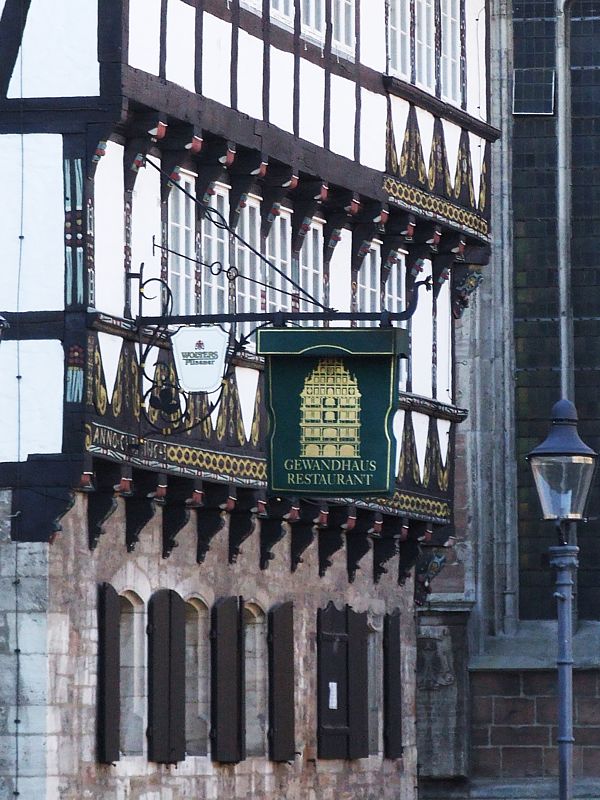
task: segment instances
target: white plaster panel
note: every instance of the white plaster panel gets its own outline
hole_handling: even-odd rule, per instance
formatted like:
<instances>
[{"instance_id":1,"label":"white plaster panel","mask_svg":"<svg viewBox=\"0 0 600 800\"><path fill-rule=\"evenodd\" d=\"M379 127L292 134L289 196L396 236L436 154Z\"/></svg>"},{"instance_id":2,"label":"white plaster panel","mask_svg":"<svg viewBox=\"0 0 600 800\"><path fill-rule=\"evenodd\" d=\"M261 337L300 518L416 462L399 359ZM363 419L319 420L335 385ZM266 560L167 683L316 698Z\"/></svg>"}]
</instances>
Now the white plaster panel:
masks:
<instances>
[{"instance_id":1,"label":"white plaster panel","mask_svg":"<svg viewBox=\"0 0 600 800\"><path fill-rule=\"evenodd\" d=\"M409 105L407 101L395 97L391 97L391 110L394 135L398 158L400 157L404 135L408 119Z\"/></svg>"},{"instance_id":2,"label":"white plaster panel","mask_svg":"<svg viewBox=\"0 0 600 800\"><path fill-rule=\"evenodd\" d=\"M434 123L434 118L432 114L417 107L415 107L417 119L420 135L424 160L426 169L429 167L430 156L433 137Z\"/></svg>"},{"instance_id":3,"label":"white plaster panel","mask_svg":"<svg viewBox=\"0 0 600 800\"><path fill-rule=\"evenodd\" d=\"M365 89L361 89L361 125L360 148L360 161L363 165L377 170L384 171L386 166L386 139L387 105L385 96L376 94Z\"/></svg>"},{"instance_id":4,"label":"white plaster panel","mask_svg":"<svg viewBox=\"0 0 600 800\"><path fill-rule=\"evenodd\" d=\"M195 8L180 0L169 0L167 8L167 27L166 78L171 81L191 91L195 90Z\"/></svg>"},{"instance_id":5,"label":"white plaster panel","mask_svg":"<svg viewBox=\"0 0 600 800\"><path fill-rule=\"evenodd\" d=\"M354 159L354 140L356 107L355 84L344 78L331 74L330 150L350 159Z\"/></svg>"},{"instance_id":6,"label":"white plaster panel","mask_svg":"<svg viewBox=\"0 0 600 800\"><path fill-rule=\"evenodd\" d=\"M471 157L473 180L476 202L479 203L479 196L481 181L481 174L485 151L485 140L475 136L473 133L469 133L469 142Z\"/></svg>"},{"instance_id":7,"label":"white plaster panel","mask_svg":"<svg viewBox=\"0 0 600 800\"><path fill-rule=\"evenodd\" d=\"M480 0L466 0L466 53L467 75L467 112L477 118L486 120L486 19L485 4Z\"/></svg>"},{"instance_id":8,"label":"white plaster panel","mask_svg":"<svg viewBox=\"0 0 600 800\"><path fill-rule=\"evenodd\" d=\"M238 100L238 110L256 119L262 119L263 115L262 101L263 79L263 52L264 46L262 41L240 29L238 44L238 72L237 76Z\"/></svg>"},{"instance_id":9,"label":"white plaster panel","mask_svg":"<svg viewBox=\"0 0 600 800\"><path fill-rule=\"evenodd\" d=\"M393 433L396 440L396 451L395 458L394 475L398 476L400 458L401 456L401 446L403 438L403 433L405 417L405 411L402 409L398 409L395 413L393 420Z\"/></svg>"},{"instance_id":10,"label":"white plaster panel","mask_svg":"<svg viewBox=\"0 0 600 800\"><path fill-rule=\"evenodd\" d=\"M0 429L0 461L26 460L29 454L40 453L60 453L62 448L64 360L63 348L58 340L26 340L19 343L15 341L4 341L0 346L0 375L4 376L0 384L0 414L5 422ZM18 402L17 383L20 388L20 454L19 447ZM15 379L18 373L22 376L20 380Z\"/></svg>"},{"instance_id":11,"label":"white plaster panel","mask_svg":"<svg viewBox=\"0 0 600 800\"><path fill-rule=\"evenodd\" d=\"M323 69L311 63L304 59L300 59L300 119L299 132L301 138L312 142L323 147L324 101L325 74Z\"/></svg>"},{"instance_id":12,"label":"white plaster panel","mask_svg":"<svg viewBox=\"0 0 600 800\"><path fill-rule=\"evenodd\" d=\"M202 72L202 94L225 105L231 105L230 79L231 63L231 24L205 12L203 21Z\"/></svg>"},{"instance_id":13,"label":"white plaster panel","mask_svg":"<svg viewBox=\"0 0 600 800\"><path fill-rule=\"evenodd\" d=\"M458 154L460 142L461 131L460 127L446 120L442 120L443 129L451 183L454 187L458 160Z\"/></svg>"},{"instance_id":14,"label":"white plaster panel","mask_svg":"<svg viewBox=\"0 0 600 800\"><path fill-rule=\"evenodd\" d=\"M437 423L442 463L445 468L448 456L450 436L451 422L447 420L439 419L438 418Z\"/></svg>"},{"instance_id":15,"label":"white plaster panel","mask_svg":"<svg viewBox=\"0 0 600 800\"><path fill-rule=\"evenodd\" d=\"M420 413L412 412L412 418L419 469L421 479L423 479L428 437L429 421L429 416Z\"/></svg>"},{"instance_id":16,"label":"white plaster panel","mask_svg":"<svg viewBox=\"0 0 600 800\"><path fill-rule=\"evenodd\" d=\"M98 337L99 347L107 392L109 400L111 400L115 385L119 361L123 340L121 337L99 332Z\"/></svg>"},{"instance_id":17,"label":"white plaster panel","mask_svg":"<svg viewBox=\"0 0 600 800\"><path fill-rule=\"evenodd\" d=\"M129 36L128 51L129 65L157 76L159 71L160 49L160 24L161 0L129 0Z\"/></svg>"},{"instance_id":18,"label":"white plaster panel","mask_svg":"<svg viewBox=\"0 0 600 800\"><path fill-rule=\"evenodd\" d=\"M427 397L432 397L432 353L433 345L432 292L425 292L422 287L419 291L419 297L416 311L411 320L411 364L412 392ZM431 275L431 263L428 259L424 264L423 272L419 276L420 281Z\"/></svg>"},{"instance_id":19,"label":"white plaster panel","mask_svg":"<svg viewBox=\"0 0 600 800\"><path fill-rule=\"evenodd\" d=\"M270 98L269 117L271 124L289 132L293 132L293 100L294 78L294 59L293 54L284 52L274 47L270 47L270 81L269 94Z\"/></svg>"},{"instance_id":20,"label":"white plaster panel","mask_svg":"<svg viewBox=\"0 0 600 800\"><path fill-rule=\"evenodd\" d=\"M437 316L437 399L445 403L452 403L452 321L450 295L450 281L446 281L441 287L437 300L436 310Z\"/></svg>"},{"instance_id":21,"label":"white plaster panel","mask_svg":"<svg viewBox=\"0 0 600 800\"><path fill-rule=\"evenodd\" d=\"M250 438L254 414L256 398L256 393L259 376L259 371L254 369L235 367L235 374L239 397L242 417L246 438Z\"/></svg>"},{"instance_id":22,"label":"white plaster panel","mask_svg":"<svg viewBox=\"0 0 600 800\"><path fill-rule=\"evenodd\" d=\"M351 297L351 258L352 236L349 230L341 230L341 239L334 249L330 264L330 305L340 311L350 311ZM346 326L348 322L344 322L339 325Z\"/></svg>"},{"instance_id":23,"label":"white plaster panel","mask_svg":"<svg viewBox=\"0 0 600 800\"><path fill-rule=\"evenodd\" d=\"M386 71L386 46L385 3L380 0L376 2L370 0L370 2L362 2L360 10L360 62L382 73Z\"/></svg>"},{"instance_id":24,"label":"white plaster panel","mask_svg":"<svg viewBox=\"0 0 600 800\"><path fill-rule=\"evenodd\" d=\"M54 3L43 0L32 0L27 17L22 44L8 90L9 98L22 97L95 96L99 94L99 66L97 52L97 22L98 0L64 0Z\"/></svg>"},{"instance_id":25,"label":"white plaster panel","mask_svg":"<svg viewBox=\"0 0 600 800\"><path fill-rule=\"evenodd\" d=\"M105 313L122 316L124 308L124 279L123 275L124 253L124 211L123 146L108 141L106 153L99 162L95 177L95 307Z\"/></svg>"},{"instance_id":26,"label":"white plaster panel","mask_svg":"<svg viewBox=\"0 0 600 800\"><path fill-rule=\"evenodd\" d=\"M153 236L158 245L161 241L160 174L150 166L138 172L132 199L131 262L133 271L138 272L141 264L144 263L144 280L160 277L160 251L156 247L153 254ZM149 284L147 295L150 299L143 299L143 314L148 315L160 315L160 293L158 284ZM136 312L135 291L131 291L134 305L133 312ZM160 166L160 162L153 158L154 163ZM133 288L137 291L137 283L133 283Z\"/></svg>"},{"instance_id":27,"label":"white plaster panel","mask_svg":"<svg viewBox=\"0 0 600 800\"><path fill-rule=\"evenodd\" d=\"M9 311L61 310L64 306L64 202L62 137L58 135L30 134L23 137L11 134L0 136L0 207L2 211L2 281L0 291L0 308ZM23 240L18 239L21 233L21 180L23 180ZM20 285L18 268L20 245L22 250Z\"/></svg>"}]
</instances>

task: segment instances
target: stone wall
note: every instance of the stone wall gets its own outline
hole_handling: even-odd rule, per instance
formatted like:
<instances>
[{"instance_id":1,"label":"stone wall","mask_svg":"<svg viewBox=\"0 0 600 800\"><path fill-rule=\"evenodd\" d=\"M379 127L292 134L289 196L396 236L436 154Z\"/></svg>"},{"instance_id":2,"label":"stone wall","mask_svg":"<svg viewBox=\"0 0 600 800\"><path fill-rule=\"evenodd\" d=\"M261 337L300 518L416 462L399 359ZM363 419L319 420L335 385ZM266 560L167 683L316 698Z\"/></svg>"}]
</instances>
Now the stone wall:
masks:
<instances>
[{"instance_id":1,"label":"stone wall","mask_svg":"<svg viewBox=\"0 0 600 800\"><path fill-rule=\"evenodd\" d=\"M22 545L21 581L35 568L43 573L43 602L30 613L45 630L43 638L46 649L32 665L40 679L36 695L24 695L19 716L25 718L40 705L36 731L19 737L21 781L25 781L25 766L33 791L22 790L21 796L65 800L102 799L163 800L226 798L233 800L276 800L413 800L416 796L415 696L414 689L416 654L411 580L400 589L394 562L376 586L367 570L359 571L354 584L348 584L345 551L337 552L325 577L319 579L317 543L308 549L296 573L289 572L289 536L276 545L268 570L259 570L259 539L257 531L244 543L238 562L229 566L227 528L217 535L203 565L196 564L195 516L177 536L178 545L168 559L162 559L161 508L143 531L133 554L125 549L125 512L122 501L106 523L96 551L89 552L86 525L86 495L78 494L72 510L62 519L62 531L51 545ZM264 611L284 600L294 601L296 664L296 743L298 754L293 763L276 764L263 757L250 757L236 765L219 765L204 756L189 756L176 767L149 763L145 755L124 756L114 766L95 763L97 636L97 584L107 580L121 593L135 593L145 604L158 588L174 589L185 599L198 596L209 607L220 597L239 595ZM376 622L386 612L400 606L403 624L403 758L395 761L382 758L381 714L379 722L379 754L355 761L324 761L316 759L316 611L332 600L340 607L346 602L358 611L369 611ZM14 747L6 736L8 723L4 719L5 740L2 745L0 799L13 796ZM1 692L14 693L14 655L0 653L4 666ZM12 603L10 581L2 589L2 606ZM23 628L23 664L25 649L33 636ZM0 546L13 553L16 545L5 538Z\"/></svg>"},{"instance_id":2,"label":"stone wall","mask_svg":"<svg viewBox=\"0 0 600 800\"><path fill-rule=\"evenodd\" d=\"M55 634L50 633L51 619L48 613L48 546L34 543L14 543L10 539L11 492L0 490L0 798L44 798L46 766L57 746L58 721L47 703L51 693L61 691L57 674L49 672L47 658L48 645L54 646Z\"/></svg>"},{"instance_id":3,"label":"stone wall","mask_svg":"<svg viewBox=\"0 0 600 800\"><path fill-rule=\"evenodd\" d=\"M474 778L548 778L558 775L556 671L471 672L472 732L472 774ZM596 670L574 671L574 774L576 778L600 777L600 672Z\"/></svg>"}]
</instances>

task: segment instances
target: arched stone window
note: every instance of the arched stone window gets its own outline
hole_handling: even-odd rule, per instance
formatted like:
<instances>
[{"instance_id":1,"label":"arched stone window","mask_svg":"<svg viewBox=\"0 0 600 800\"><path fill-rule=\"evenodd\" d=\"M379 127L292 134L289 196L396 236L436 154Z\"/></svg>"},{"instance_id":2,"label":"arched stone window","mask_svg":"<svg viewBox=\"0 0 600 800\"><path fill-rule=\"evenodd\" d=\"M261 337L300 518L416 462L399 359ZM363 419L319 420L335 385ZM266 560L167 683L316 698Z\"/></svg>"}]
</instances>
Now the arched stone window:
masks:
<instances>
[{"instance_id":1,"label":"arched stone window","mask_svg":"<svg viewBox=\"0 0 600 800\"><path fill-rule=\"evenodd\" d=\"M186 602L185 611L185 684L186 755L199 756L208 755L210 717L210 652L209 643L210 621L208 608L200 599L192 598Z\"/></svg>"},{"instance_id":2,"label":"arched stone window","mask_svg":"<svg viewBox=\"0 0 600 800\"><path fill-rule=\"evenodd\" d=\"M119 597L120 608L119 627L120 653L120 750L123 755L142 755L144 750L145 711L146 706L145 693L145 619L143 602L134 592L128 591Z\"/></svg>"},{"instance_id":3,"label":"arched stone window","mask_svg":"<svg viewBox=\"0 0 600 800\"><path fill-rule=\"evenodd\" d=\"M248 756L264 756L266 752L266 737L268 706L268 683L267 620L263 611L256 605L252 603L247 603L244 608L245 644L245 712L246 752Z\"/></svg>"}]
</instances>

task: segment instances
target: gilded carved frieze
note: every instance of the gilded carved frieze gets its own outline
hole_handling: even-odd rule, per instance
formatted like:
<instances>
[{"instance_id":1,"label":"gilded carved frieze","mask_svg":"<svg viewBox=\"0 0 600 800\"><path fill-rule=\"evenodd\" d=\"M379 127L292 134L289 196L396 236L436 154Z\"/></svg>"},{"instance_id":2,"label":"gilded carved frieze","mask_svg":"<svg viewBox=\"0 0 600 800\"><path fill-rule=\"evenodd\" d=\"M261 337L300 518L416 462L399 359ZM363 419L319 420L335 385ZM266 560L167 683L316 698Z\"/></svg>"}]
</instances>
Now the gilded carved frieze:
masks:
<instances>
[{"instance_id":1,"label":"gilded carved frieze","mask_svg":"<svg viewBox=\"0 0 600 800\"><path fill-rule=\"evenodd\" d=\"M403 132L395 130L392 109L393 98L389 97L386 142L386 174L383 180L383 189L391 203L422 216L458 227L484 242L489 240L488 209L489 142L487 143L480 172L479 193L474 192L476 184L471 154L471 133L465 129L461 130L456 153L456 170L453 177L450 172L447 136L441 118L433 117L433 131L429 153L423 151L423 140L415 107L410 103ZM402 146L399 156L396 144L402 135Z\"/></svg>"}]
</instances>

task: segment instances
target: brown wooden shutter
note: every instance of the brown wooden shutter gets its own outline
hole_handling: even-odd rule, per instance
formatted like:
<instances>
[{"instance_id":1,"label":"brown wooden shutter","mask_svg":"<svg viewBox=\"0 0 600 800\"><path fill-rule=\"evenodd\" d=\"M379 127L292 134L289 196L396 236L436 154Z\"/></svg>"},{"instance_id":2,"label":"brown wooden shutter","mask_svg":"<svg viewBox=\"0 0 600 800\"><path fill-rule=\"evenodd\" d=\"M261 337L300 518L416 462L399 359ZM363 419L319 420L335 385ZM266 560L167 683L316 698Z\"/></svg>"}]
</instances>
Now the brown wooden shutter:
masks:
<instances>
[{"instance_id":1,"label":"brown wooden shutter","mask_svg":"<svg viewBox=\"0 0 600 800\"><path fill-rule=\"evenodd\" d=\"M331 601L326 608L318 610L317 628L318 684L318 757L324 759L342 759L347 757L349 727L348 723L347 688L348 641L346 626L346 609L338 611Z\"/></svg>"},{"instance_id":2,"label":"brown wooden shutter","mask_svg":"<svg viewBox=\"0 0 600 800\"><path fill-rule=\"evenodd\" d=\"M244 710L243 627L242 623L243 603L237 597L228 597L217 601L212 610L211 651L211 676L212 684L211 723L212 758L216 761L233 763L244 759Z\"/></svg>"},{"instance_id":3,"label":"brown wooden shutter","mask_svg":"<svg viewBox=\"0 0 600 800\"><path fill-rule=\"evenodd\" d=\"M295 699L294 695L295 673L293 614L293 602L286 602L271 610L269 614L269 735L270 757L273 761L293 761L295 757Z\"/></svg>"},{"instance_id":4,"label":"brown wooden shutter","mask_svg":"<svg viewBox=\"0 0 600 800\"><path fill-rule=\"evenodd\" d=\"M169 590L161 590L152 595L149 604L148 651L148 756L150 761L161 763L169 763L169 661L168 655L169 645L169 628L170 606Z\"/></svg>"},{"instance_id":5,"label":"brown wooden shutter","mask_svg":"<svg viewBox=\"0 0 600 800\"><path fill-rule=\"evenodd\" d=\"M120 602L118 593L110 584L104 583L98 586L98 674L97 697L97 758L100 763L112 763L119 760L120 756Z\"/></svg>"},{"instance_id":6,"label":"brown wooden shutter","mask_svg":"<svg viewBox=\"0 0 600 800\"><path fill-rule=\"evenodd\" d=\"M401 757L403 752L402 741L402 706L401 649L401 635L400 610L396 609L392 614L386 614L384 621L384 754L386 758L396 759Z\"/></svg>"},{"instance_id":7,"label":"brown wooden shutter","mask_svg":"<svg viewBox=\"0 0 600 800\"><path fill-rule=\"evenodd\" d=\"M368 651L367 638L368 634L366 613L357 613L347 606L348 657L347 665L348 669L348 716L349 726L348 749L348 756L350 759L368 757L369 753L368 724Z\"/></svg>"},{"instance_id":8,"label":"brown wooden shutter","mask_svg":"<svg viewBox=\"0 0 600 800\"><path fill-rule=\"evenodd\" d=\"M148 730L149 760L160 763L175 763L185 758L185 604L176 592L169 590L159 590L150 598L149 611L148 644L149 661L148 692L149 726Z\"/></svg>"},{"instance_id":9,"label":"brown wooden shutter","mask_svg":"<svg viewBox=\"0 0 600 800\"><path fill-rule=\"evenodd\" d=\"M174 763L184 760L186 755L185 720L185 603L178 593L171 591L170 596L170 635L169 664L170 668L169 681L169 737L170 763Z\"/></svg>"}]
</instances>

